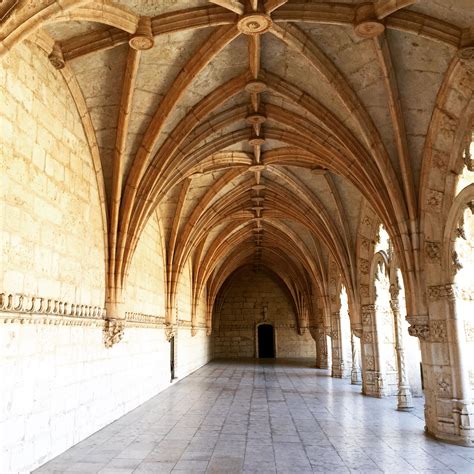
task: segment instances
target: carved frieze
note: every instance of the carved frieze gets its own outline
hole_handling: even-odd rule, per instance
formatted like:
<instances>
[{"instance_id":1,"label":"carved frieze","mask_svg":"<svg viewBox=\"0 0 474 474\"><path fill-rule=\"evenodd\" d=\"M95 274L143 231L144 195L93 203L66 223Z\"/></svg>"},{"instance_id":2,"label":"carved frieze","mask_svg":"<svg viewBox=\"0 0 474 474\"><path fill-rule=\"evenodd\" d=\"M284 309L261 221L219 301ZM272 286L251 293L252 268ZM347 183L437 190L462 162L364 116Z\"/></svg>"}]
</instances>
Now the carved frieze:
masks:
<instances>
[{"instance_id":1,"label":"carved frieze","mask_svg":"<svg viewBox=\"0 0 474 474\"><path fill-rule=\"evenodd\" d=\"M437 300L446 298L451 299L455 298L455 286L452 284L447 284L443 285L439 285L433 286L428 287L428 298L431 300Z\"/></svg>"},{"instance_id":2,"label":"carved frieze","mask_svg":"<svg viewBox=\"0 0 474 474\"><path fill-rule=\"evenodd\" d=\"M165 324L165 317L134 312L126 312L125 315L126 325L132 327L150 327L163 328Z\"/></svg>"},{"instance_id":3,"label":"carved frieze","mask_svg":"<svg viewBox=\"0 0 474 474\"><path fill-rule=\"evenodd\" d=\"M98 306L86 305L67 302L56 299L21 294L5 293L0 293L0 320L6 323L14 323L27 324L31 323L38 324L68 325L72 326L87 325L87 326L94 325L102 326L105 315L105 308Z\"/></svg>"},{"instance_id":4,"label":"carved frieze","mask_svg":"<svg viewBox=\"0 0 474 474\"><path fill-rule=\"evenodd\" d=\"M105 322L103 331L105 347L110 348L115 344L116 344L122 340L124 332L124 320L106 320Z\"/></svg>"},{"instance_id":5,"label":"carved frieze","mask_svg":"<svg viewBox=\"0 0 474 474\"><path fill-rule=\"evenodd\" d=\"M14 294L0 293L0 311L4 312L27 313L46 314L62 316L78 317L104 319L105 314L105 309L99 306L93 306L66 302L56 299L20 294Z\"/></svg>"}]
</instances>

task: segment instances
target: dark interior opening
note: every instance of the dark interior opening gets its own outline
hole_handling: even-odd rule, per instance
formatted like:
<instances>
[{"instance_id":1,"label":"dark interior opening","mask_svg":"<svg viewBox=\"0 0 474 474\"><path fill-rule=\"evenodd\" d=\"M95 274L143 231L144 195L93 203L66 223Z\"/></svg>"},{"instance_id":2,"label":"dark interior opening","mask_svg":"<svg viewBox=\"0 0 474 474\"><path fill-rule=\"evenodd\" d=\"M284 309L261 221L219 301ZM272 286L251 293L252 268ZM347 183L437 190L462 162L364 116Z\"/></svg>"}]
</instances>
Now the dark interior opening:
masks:
<instances>
[{"instance_id":1,"label":"dark interior opening","mask_svg":"<svg viewBox=\"0 0 474 474\"><path fill-rule=\"evenodd\" d=\"M258 352L259 358L275 358L274 335L274 330L272 325L268 324L263 324L258 327Z\"/></svg>"},{"instance_id":2,"label":"dark interior opening","mask_svg":"<svg viewBox=\"0 0 474 474\"><path fill-rule=\"evenodd\" d=\"M170 364L171 380L172 382L174 378L175 380L175 339L173 336L170 340Z\"/></svg>"}]
</instances>

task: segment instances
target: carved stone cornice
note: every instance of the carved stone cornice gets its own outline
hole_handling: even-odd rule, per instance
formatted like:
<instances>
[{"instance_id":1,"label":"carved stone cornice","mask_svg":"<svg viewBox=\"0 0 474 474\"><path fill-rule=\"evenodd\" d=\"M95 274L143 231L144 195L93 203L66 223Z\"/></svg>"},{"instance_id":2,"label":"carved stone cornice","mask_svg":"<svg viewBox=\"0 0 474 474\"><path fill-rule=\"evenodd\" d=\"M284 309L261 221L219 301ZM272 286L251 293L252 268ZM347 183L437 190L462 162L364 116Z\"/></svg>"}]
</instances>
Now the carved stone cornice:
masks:
<instances>
[{"instance_id":1,"label":"carved stone cornice","mask_svg":"<svg viewBox=\"0 0 474 474\"><path fill-rule=\"evenodd\" d=\"M178 326L180 327L191 328L192 326L192 322L189 320L178 320Z\"/></svg>"},{"instance_id":2,"label":"carved stone cornice","mask_svg":"<svg viewBox=\"0 0 474 474\"><path fill-rule=\"evenodd\" d=\"M125 312L125 322L127 327L141 327L164 328L165 326L165 317L163 316L151 315L142 313L132 312Z\"/></svg>"},{"instance_id":3,"label":"carved stone cornice","mask_svg":"<svg viewBox=\"0 0 474 474\"><path fill-rule=\"evenodd\" d=\"M93 325L102 326L106 313L103 307L66 302L61 300L50 298L13 293L0 293L0 318L4 323L37 324L67 325L72 326L86 325L89 326Z\"/></svg>"},{"instance_id":4,"label":"carved stone cornice","mask_svg":"<svg viewBox=\"0 0 474 474\"><path fill-rule=\"evenodd\" d=\"M110 320L106 320L104 326L103 330L104 342L106 348L111 348L115 344L121 341L123 337L124 331L124 320L118 320L112 319Z\"/></svg>"}]
</instances>

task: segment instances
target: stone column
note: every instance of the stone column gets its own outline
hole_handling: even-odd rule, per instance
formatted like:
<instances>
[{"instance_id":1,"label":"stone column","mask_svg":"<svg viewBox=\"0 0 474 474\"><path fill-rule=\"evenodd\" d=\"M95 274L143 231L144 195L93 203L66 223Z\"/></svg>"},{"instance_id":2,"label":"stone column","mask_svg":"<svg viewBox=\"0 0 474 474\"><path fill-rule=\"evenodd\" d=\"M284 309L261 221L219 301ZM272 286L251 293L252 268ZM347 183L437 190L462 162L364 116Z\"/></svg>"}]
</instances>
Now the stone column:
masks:
<instances>
[{"instance_id":1,"label":"stone column","mask_svg":"<svg viewBox=\"0 0 474 474\"><path fill-rule=\"evenodd\" d=\"M425 386L425 420L427 432L439 439L466 446L474 447L474 408L468 370L465 363L466 359L464 318L462 314L457 314L456 309L455 287L452 283L428 287L429 316L406 317L410 323L409 334L420 338L423 361L423 370Z\"/></svg>"},{"instance_id":2,"label":"stone column","mask_svg":"<svg viewBox=\"0 0 474 474\"><path fill-rule=\"evenodd\" d=\"M316 339L316 348L317 352L316 361L316 367L322 369L328 369L328 355L326 334L324 328L320 328L316 329Z\"/></svg>"},{"instance_id":3,"label":"stone column","mask_svg":"<svg viewBox=\"0 0 474 474\"><path fill-rule=\"evenodd\" d=\"M332 354L331 377L342 378L344 374L344 364L343 359L341 339L340 320L340 313L338 311L331 313L331 334Z\"/></svg>"},{"instance_id":4,"label":"stone column","mask_svg":"<svg viewBox=\"0 0 474 474\"><path fill-rule=\"evenodd\" d=\"M394 319L395 337L398 372L398 388L397 399L398 397L397 409L401 411L410 411L414 406L412 396L410 389L405 359L405 355L403 343L402 324L399 306L399 289L398 284L392 284L390 287L390 296L391 294L390 304Z\"/></svg>"},{"instance_id":5,"label":"stone column","mask_svg":"<svg viewBox=\"0 0 474 474\"><path fill-rule=\"evenodd\" d=\"M351 380L351 384L360 385L361 383L361 375L359 359L360 359L360 351L359 347L360 343L358 345L355 339L356 337L353 331L351 329L351 345L352 357Z\"/></svg>"},{"instance_id":6,"label":"stone column","mask_svg":"<svg viewBox=\"0 0 474 474\"><path fill-rule=\"evenodd\" d=\"M362 372L362 393L369 396L377 396L375 373L375 354L374 341L373 322L375 314L375 305L371 304L361 305L362 325L361 350Z\"/></svg>"}]
</instances>

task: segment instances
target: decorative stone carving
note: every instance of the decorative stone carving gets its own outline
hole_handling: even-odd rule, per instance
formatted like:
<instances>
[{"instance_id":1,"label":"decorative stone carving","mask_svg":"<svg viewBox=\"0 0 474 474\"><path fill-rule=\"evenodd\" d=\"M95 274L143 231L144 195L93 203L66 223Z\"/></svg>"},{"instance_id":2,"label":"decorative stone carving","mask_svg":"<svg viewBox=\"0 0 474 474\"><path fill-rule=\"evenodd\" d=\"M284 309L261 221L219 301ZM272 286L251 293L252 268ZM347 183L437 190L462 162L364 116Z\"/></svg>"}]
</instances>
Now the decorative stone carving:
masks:
<instances>
[{"instance_id":1,"label":"decorative stone carving","mask_svg":"<svg viewBox=\"0 0 474 474\"><path fill-rule=\"evenodd\" d=\"M20 294L6 293L0 293L0 312L36 315L61 316L71 318L99 320L103 320L105 316L105 309L99 306L94 306L65 302L60 300ZM9 322L24 322L25 318L19 315L7 318Z\"/></svg>"},{"instance_id":2,"label":"decorative stone carving","mask_svg":"<svg viewBox=\"0 0 474 474\"><path fill-rule=\"evenodd\" d=\"M151 23L151 19L145 16L140 18L136 31L130 38L129 43L130 47L136 50L147 50L151 49L154 45L154 40Z\"/></svg>"},{"instance_id":3,"label":"decorative stone carving","mask_svg":"<svg viewBox=\"0 0 474 474\"><path fill-rule=\"evenodd\" d=\"M360 296L365 298L369 297L369 286L367 285L360 285Z\"/></svg>"},{"instance_id":4,"label":"decorative stone carving","mask_svg":"<svg viewBox=\"0 0 474 474\"><path fill-rule=\"evenodd\" d=\"M369 250L370 248L370 240L364 237L362 237L361 240L361 247L366 250Z\"/></svg>"},{"instance_id":5,"label":"decorative stone carving","mask_svg":"<svg viewBox=\"0 0 474 474\"><path fill-rule=\"evenodd\" d=\"M408 328L408 331L411 336L420 338L422 340L426 340L429 338L430 330L429 325L427 324L414 324Z\"/></svg>"},{"instance_id":6,"label":"decorative stone carving","mask_svg":"<svg viewBox=\"0 0 474 474\"><path fill-rule=\"evenodd\" d=\"M364 342L367 343L372 343L373 341L373 336L371 332L365 332L363 335Z\"/></svg>"},{"instance_id":7,"label":"decorative stone carving","mask_svg":"<svg viewBox=\"0 0 474 474\"><path fill-rule=\"evenodd\" d=\"M364 326L370 326L372 322L372 314L374 313L375 309L375 305L371 304L366 304L368 305L362 305L361 309L362 315L362 321Z\"/></svg>"},{"instance_id":8,"label":"decorative stone carving","mask_svg":"<svg viewBox=\"0 0 474 474\"><path fill-rule=\"evenodd\" d=\"M124 322L121 320L106 320L103 331L104 339L104 343L106 348L111 348L114 344L118 343L122 339L124 332Z\"/></svg>"},{"instance_id":9,"label":"decorative stone carving","mask_svg":"<svg viewBox=\"0 0 474 474\"><path fill-rule=\"evenodd\" d=\"M258 80L252 80L247 83L245 87L245 90L249 93L255 93L259 94L264 92L267 90L267 86L265 82L257 79Z\"/></svg>"},{"instance_id":10,"label":"decorative stone carving","mask_svg":"<svg viewBox=\"0 0 474 474\"><path fill-rule=\"evenodd\" d=\"M438 151L437 150L432 152L432 164L435 168L440 170L441 171L445 171L447 168L447 164L448 158L445 152Z\"/></svg>"},{"instance_id":11,"label":"decorative stone carving","mask_svg":"<svg viewBox=\"0 0 474 474\"><path fill-rule=\"evenodd\" d=\"M266 116L260 113L257 112L249 114L246 118L246 122L252 125L259 125L263 124L266 120Z\"/></svg>"},{"instance_id":12,"label":"decorative stone carving","mask_svg":"<svg viewBox=\"0 0 474 474\"><path fill-rule=\"evenodd\" d=\"M434 262L439 262L441 257L441 244L440 242L432 241L425 241L425 255L427 256L428 260L430 260Z\"/></svg>"},{"instance_id":13,"label":"decorative stone carving","mask_svg":"<svg viewBox=\"0 0 474 474\"><path fill-rule=\"evenodd\" d=\"M166 339L168 342L176 335L176 331L174 326L172 323L168 322L166 322L165 325L165 335Z\"/></svg>"},{"instance_id":14,"label":"decorative stone carving","mask_svg":"<svg viewBox=\"0 0 474 474\"><path fill-rule=\"evenodd\" d=\"M375 360L373 356L366 356L365 359L366 369L369 370L375 370Z\"/></svg>"},{"instance_id":15,"label":"decorative stone carving","mask_svg":"<svg viewBox=\"0 0 474 474\"><path fill-rule=\"evenodd\" d=\"M440 213L442 209L443 193L439 191L431 189L430 188L427 195L427 199L426 203L430 211L437 213Z\"/></svg>"},{"instance_id":16,"label":"decorative stone carving","mask_svg":"<svg viewBox=\"0 0 474 474\"><path fill-rule=\"evenodd\" d=\"M445 285L440 285L432 286L428 287L428 298L431 300L435 300L442 299L446 298L451 299L455 298L455 288L453 284L447 284Z\"/></svg>"},{"instance_id":17,"label":"decorative stone carving","mask_svg":"<svg viewBox=\"0 0 474 474\"><path fill-rule=\"evenodd\" d=\"M431 321L429 326L430 330L430 338L432 342L443 342L447 340L447 326L445 321Z\"/></svg>"},{"instance_id":18,"label":"decorative stone carving","mask_svg":"<svg viewBox=\"0 0 474 474\"><path fill-rule=\"evenodd\" d=\"M162 317L154 315L150 315L142 313L132 312L126 312L125 317L126 325L129 326L142 327L146 327L163 328L165 324L165 316Z\"/></svg>"},{"instance_id":19,"label":"decorative stone carving","mask_svg":"<svg viewBox=\"0 0 474 474\"><path fill-rule=\"evenodd\" d=\"M463 47L458 50L457 55L461 60L473 60L474 58L474 45L470 45Z\"/></svg>"},{"instance_id":20,"label":"decorative stone carving","mask_svg":"<svg viewBox=\"0 0 474 474\"><path fill-rule=\"evenodd\" d=\"M272 25L272 21L269 15L259 12L254 12L242 16L237 23L237 27L240 32L247 35L257 35L262 34L269 30Z\"/></svg>"},{"instance_id":21,"label":"decorative stone carving","mask_svg":"<svg viewBox=\"0 0 474 474\"><path fill-rule=\"evenodd\" d=\"M48 59L55 69L59 70L64 68L65 66L65 61L62 50L60 46L56 41L51 52L48 56Z\"/></svg>"},{"instance_id":22,"label":"decorative stone carving","mask_svg":"<svg viewBox=\"0 0 474 474\"><path fill-rule=\"evenodd\" d=\"M375 14L374 7L372 3L364 3L357 7L355 16L354 27L356 34L364 38L373 38L383 33L385 29L385 25L382 21L378 20Z\"/></svg>"},{"instance_id":23,"label":"decorative stone carving","mask_svg":"<svg viewBox=\"0 0 474 474\"><path fill-rule=\"evenodd\" d=\"M359 266L362 274L368 274L370 270L370 268L369 261L365 259L359 259Z\"/></svg>"},{"instance_id":24,"label":"decorative stone carving","mask_svg":"<svg viewBox=\"0 0 474 474\"><path fill-rule=\"evenodd\" d=\"M452 262L453 270L455 273L462 269L463 267L459 259L459 257L456 251L453 251L452 254Z\"/></svg>"},{"instance_id":25,"label":"decorative stone carving","mask_svg":"<svg viewBox=\"0 0 474 474\"><path fill-rule=\"evenodd\" d=\"M450 398L451 396L451 383L448 375L446 374L441 374L438 376L437 385L437 391L439 396L443 398Z\"/></svg>"}]
</instances>

